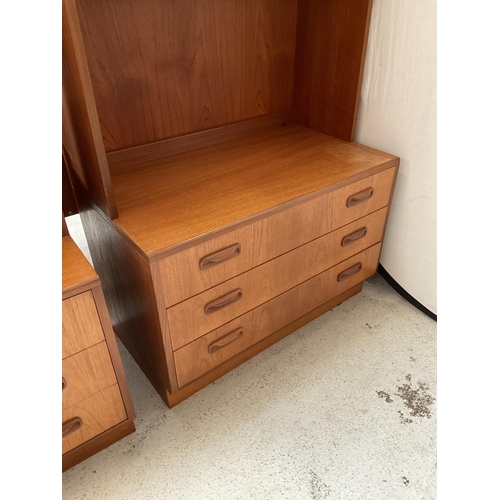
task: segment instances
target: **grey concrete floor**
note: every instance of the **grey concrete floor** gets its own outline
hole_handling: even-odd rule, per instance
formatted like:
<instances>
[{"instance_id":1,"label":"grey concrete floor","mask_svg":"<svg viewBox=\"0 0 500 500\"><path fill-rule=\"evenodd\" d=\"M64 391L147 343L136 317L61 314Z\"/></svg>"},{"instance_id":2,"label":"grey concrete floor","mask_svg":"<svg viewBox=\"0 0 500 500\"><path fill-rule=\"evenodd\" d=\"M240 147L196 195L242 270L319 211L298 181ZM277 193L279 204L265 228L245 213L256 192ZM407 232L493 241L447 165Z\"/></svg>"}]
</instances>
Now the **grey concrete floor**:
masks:
<instances>
[{"instance_id":1,"label":"grey concrete floor","mask_svg":"<svg viewBox=\"0 0 500 500\"><path fill-rule=\"evenodd\" d=\"M136 432L62 474L62 493L65 500L121 499L171 499L175 500L230 499L390 499L436 499L436 323L404 300L378 274L366 281L362 292L293 333L172 409L166 406L120 342L119 347L136 412ZM69 228L76 240L79 236L77 223Z\"/></svg>"}]
</instances>

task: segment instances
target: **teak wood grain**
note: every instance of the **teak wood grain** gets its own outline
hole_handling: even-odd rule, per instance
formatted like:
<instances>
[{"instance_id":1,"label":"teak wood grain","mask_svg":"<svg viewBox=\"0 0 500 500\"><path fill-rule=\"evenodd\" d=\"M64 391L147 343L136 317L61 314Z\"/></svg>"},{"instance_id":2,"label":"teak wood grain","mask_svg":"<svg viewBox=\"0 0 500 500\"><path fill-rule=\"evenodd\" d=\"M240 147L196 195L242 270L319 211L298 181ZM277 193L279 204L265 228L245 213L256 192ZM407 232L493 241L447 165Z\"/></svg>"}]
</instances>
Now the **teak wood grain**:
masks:
<instances>
[{"instance_id":1,"label":"teak wood grain","mask_svg":"<svg viewBox=\"0 0 500 500\"><path fill-rule=\"evenodd\" d=\"M299 285L245 314L176 351L174 357L179 387L183 386L252 345L311 311L360 282L366 279L376 272L381 245L377 244ZM233 341L214 352L210 352L210 346L234 332L241 330L241 334ZM359 262L363 264L362 270L341 282L337 281L338 274Z\"/></svg>"},{"instance_id":2,"label":"teak wood grain","mask_svg":"<svg viewBox=\"0 0 500 500\"><path fill-rule=\"evenodd\" d=\"M353 141L363 74L365 55L373 0L299 0L298 5L297 39L293 106L296 111L296 123L347 141Z\"/></svg>"},{"instance_id":3,"label":"teak wood grain","mask_svg":"<svg viewBox=\"0 0 500 500\"><path fill-rule=\"evenodd\" d=\"M75 418L80 418L82 422L81 427L67 436L62 438L62 452L63 454L80 445L121 422L126 420L127 416L120 393L118 385L116 384L98 393L63 410L62 415L62 419L63 425Z\"/></svg>"},{"instance_id":4,"label":"teak wood grain","mask_svg":"<svg viewBox=\"0 0 500 500\"><path fill-rule=\"evenodd\" d=\"M135 426L133 420L127 419L96 436L82 445L78 446L62 455L62 472L66 471L114 443L132 433L135 431Z\"/></svg>"},{"instance_id":5,"label":"teak wood grain","mask_svg":"<svg viewBox=\"0 0 500 500\"><path fill-rule=\"evenodd\" d=\"M210 331L299 284L380 241L385 223L386 210L382 210L310 242L203 292L168 309L167 314L171 339L174 351ZM210 314L206 312L207 304L235 291L240 290L241 298ZM364 227L368 228L367 235L347 247L340 246L343 238Z\"/></svg>"},{"instance_id":6,"label":"teak wood grain","mask_svg":"<svg viewBox=\"0 0 500 500\"><path fill-rule=\"evenodd\" d=\"M163 283L166 307L171 306L221 282L336 229L345 224L383 207L388 204L394 169L391 168L341 189L314 199L215 238L167 257L159 262ZM200 270L199 264L202 258L236 244L240 246L238 255L209 269ZM370 199L354 207L346 208L346 201L349 196L371 186L374 187L374 194Z\"/></svg>"},{"instance_id":7,"label":"teak wood grain","mask_svg":"<svg viewBox=\"0 0 500 500\"><path fill-rule=\"evenodd\" d=\"M62 376L64 380L64 387L62 390L62 407L64 409L85 399L117 383L117 381L107 346L105 341L100 343L64 359L62 363Z\"/></svg>"},{"instance_id":8,"label":"teak wood grain","mask_svg":"<svg viewBox=\"0 0 500 500\"><path fill-rule=\"evenodd\" d=\"M116 218L117 214L106 156L101 134L95 100L80 29L80 24L74 0L63 0L62 7L63 20L62 25L62 47L63 51L62 62L63 92L63 144L70 177L75 176L84 185L93 201L102 210L112 218Z\"/></svg>"},{"instance_id":9,"label":"teak wood grain","mask_svg":"<svg viewBox=\"0 0 500 500\"><path fill-rule=\"evenodd\" d=\"M112 174L115 196L120 216L114 223L153 261L164 257L166 251L178 249L182 245L199 243L201 238L214 237L213 232L222 228L234 229L236 225L257 217L262 218L287 208L292 204L302 202L363 178L398 164L400 159L392 155L373 154L354 145L296 125L290 125L254 135L144 164L121 168Z\"/></svg>"},{"instance_id":10,"label":"teak wood grain","mask_svg":"<svg viewBox=\"0 0 500 500\"><path fill-rule=\"evenodd\" d=\"M205 147L276 128L278 126L286 126L294 123L294 110L291 109L266 115L211 129L175 137L139 146L108 152L107 157L110 169L115 169L125 166L135 165Z\"/></svg>"},{"instance_id":11,"label":"teak wood grain","mask_svg":"<svg viewBox=\"0 0 500 500\"><path fill-rule=\"evenodd\" d=\"M152 0L123 0L119 2L96 2L92 0L78 0L82 28L106 150L110 151L148 143L179 135L211 128L291 108L293 89L297 0L238 0L186 0L179 2Z\"/></svg>"},{"instance_id":12,"label":"teak wood grain","mask_svg":"<svg viewBox=\"0 0 500 500\"><path fill-rule=\"evenodd\" d=\"M359 283L348 290L333 298L326 303L313 310L290 324L270 335L206 373L174 394L157 387L158 392L170 408L178 404L190 396L222 376L293 332L361 291L364 283Z\"/></svg>"},{"instance_id":13,"label":"teak wood grain","mask_svg":"<svg viewBox=\"0 0 500 500\"><path fill-rule=\"evenodd\" d=\"M62 301L62 355L63 359L104 340L104 335L91 290Z\"/></svg>"}]
</instances>

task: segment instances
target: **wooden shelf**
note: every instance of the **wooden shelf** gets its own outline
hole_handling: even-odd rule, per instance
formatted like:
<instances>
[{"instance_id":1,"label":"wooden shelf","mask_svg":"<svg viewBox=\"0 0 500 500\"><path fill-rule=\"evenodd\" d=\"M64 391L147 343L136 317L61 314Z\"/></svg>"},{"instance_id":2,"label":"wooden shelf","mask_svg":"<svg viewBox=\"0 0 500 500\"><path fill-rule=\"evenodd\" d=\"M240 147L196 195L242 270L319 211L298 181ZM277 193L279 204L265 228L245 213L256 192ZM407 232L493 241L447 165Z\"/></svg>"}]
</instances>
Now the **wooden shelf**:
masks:
<instances>
[{"instance_id":1,"label":"wooden shelf","mask_svg":"<svg viewBox=\"0 0 500 500\"><path fill-rule=\"evenodd\" d=\"M162 159L118 169L112 172L112 182L119 215L114 223L152 260L178 249L197 243L219 231L227 230L287 208L292 204L307 199L308 195L330 191L341 186L343 182L354 182L357 177L375 173L397 163L397 157L356 144L342 141L298 125L289 125L235 140Z\"/></svg>"}]
</instances>

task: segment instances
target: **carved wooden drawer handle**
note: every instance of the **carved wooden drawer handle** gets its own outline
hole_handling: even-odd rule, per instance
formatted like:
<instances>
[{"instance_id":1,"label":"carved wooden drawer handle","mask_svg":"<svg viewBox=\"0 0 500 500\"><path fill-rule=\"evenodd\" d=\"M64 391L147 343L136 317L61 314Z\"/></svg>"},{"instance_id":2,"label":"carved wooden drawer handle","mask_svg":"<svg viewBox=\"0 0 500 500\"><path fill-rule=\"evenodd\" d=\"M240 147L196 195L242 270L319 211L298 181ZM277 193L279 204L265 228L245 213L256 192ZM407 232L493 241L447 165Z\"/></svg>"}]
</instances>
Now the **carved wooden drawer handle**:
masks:
<instances>
[{"instance_id":1,"label":"carved wooden drawer handle","mask_svg":"<svg viewBox=\"0 0 500 500\"><path fill-rule=\"evenodd\" d=\"M212 354L213 353L228 345L233 342L242 337L244 329L240 328L232 332L219 339L208 346L208 352Z\"/></svg>"},{"instance_id":2,"label":"carved wooden drawer handle","mask_svg":"<svg viewBox=\"0 0 500 500\"><path fill-rule=\"evenodd\" d=\"M76 417L62 424L62 436L63 438L76 431L83 425L82 421L80 417Z\"/></svg>"},{"instance_id":3,"label":"carved wooden drawer handle","mask_svg":"<svg viewBox=\"0 0 500 500\"><path fill-rule=\"evenodd\" d=\"M347 200L346 206L348 207L352 207L357 205L373 197L374 191L374 189L375 188L371 187L350 196Z\"/></svg>"},{"instance_id":4,"label":"carved wooden drawer handle","mask_svg":"<svg viewBox=\"0 0 500 500\"><path fill-rule=\"evenodd\" d=\"M236 302L241 299L242 295L242 289L236 289L206 304L204 310L205 314L211 314L216 312L227 306Z\"/></svg>"},{"instance_id":5,"label":"carved wooden drawer handle","mask_svg":"<svg viewBox=\"0 0 500 500\"><path fill-rule=\"evenodd\" d=\"M66 388L67 384L66 380L63 376L62 379L62 390L64 390Z\"/></svg>"},{"instance_id":6,"label":"carved wooden drawer handle","mask_svg":"<svg viewBox=\"0 0 500 500\"><path fill-rule=\"evenodd\" d=\"M344 247L349 245L355 242L356 241L361 239L366 236L367 232L367 229L368 228L364 227L346 236L342 239L341 246Z\"/></svg>"},{"instance_id":7,"label":"carved wooden drawer handle","mask_svg":"<svg viewBox=\"0 0 500 500\"><path fill-rule=\"evenodd\" d=\"M211 254L204 257L200 260L199 266L201 270L205 270L215 266L224 262L241 254L241 248L239 243L226 248Z\"/></svg>"},{"instance_id":8,"label":"carved wooden drawer handle","mask_svg":"<svg viewBox=\"0 0 500 500\"><path fill-rule=\"evenodd\" d=\"M337 281L341 282L342 281L350 277L359 272L362 268L362 263L358 263L356 264L350 268L342 272L338 275Z\"/></svg>"}]
</instances>

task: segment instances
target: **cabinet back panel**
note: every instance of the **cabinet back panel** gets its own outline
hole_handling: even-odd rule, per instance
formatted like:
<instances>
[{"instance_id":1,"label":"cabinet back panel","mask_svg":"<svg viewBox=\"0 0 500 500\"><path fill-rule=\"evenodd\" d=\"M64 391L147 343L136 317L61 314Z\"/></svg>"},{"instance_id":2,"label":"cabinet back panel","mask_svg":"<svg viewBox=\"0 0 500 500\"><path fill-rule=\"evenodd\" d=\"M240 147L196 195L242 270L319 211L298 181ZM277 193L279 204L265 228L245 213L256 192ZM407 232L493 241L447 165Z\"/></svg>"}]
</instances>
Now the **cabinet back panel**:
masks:
<instances>
[{"instance_id":1,"label":"cabinet back panel","mask_svg":"<svg viewBox=\"0 0 500 500\"><path fill-rule=\"evenodd\" d=\"M102 0L77 0L80 19L105 147L108 152L224 125L255 117L292 108L297 5L297 0Z\"/></svg>"}]
</instances>

